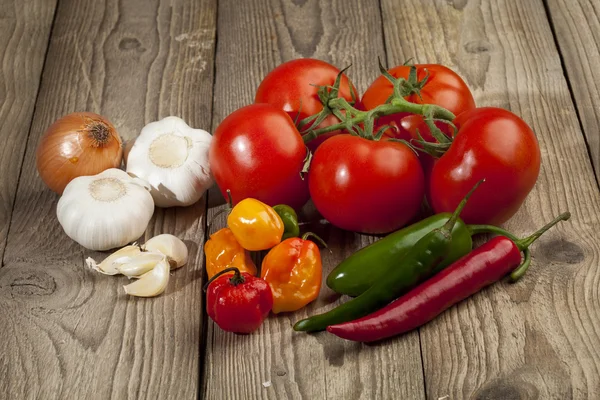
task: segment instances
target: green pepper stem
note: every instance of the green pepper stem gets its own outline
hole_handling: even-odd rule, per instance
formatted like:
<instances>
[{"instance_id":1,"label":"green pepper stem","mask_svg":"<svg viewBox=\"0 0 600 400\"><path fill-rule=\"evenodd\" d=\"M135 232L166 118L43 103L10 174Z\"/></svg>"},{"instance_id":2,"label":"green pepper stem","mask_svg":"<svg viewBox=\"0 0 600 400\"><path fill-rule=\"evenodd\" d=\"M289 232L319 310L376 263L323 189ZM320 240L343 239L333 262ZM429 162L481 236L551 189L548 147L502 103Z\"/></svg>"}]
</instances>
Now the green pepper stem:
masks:
<instances>
[{"instance_id":1,"label":"green pepper stem","mask_svg":"<svg viewBox=\"0 0 600 400\"><path fill-rule=\"evenodd\" d=\"M235 286L245 282L244 278L237 267L228 267L219 272L209 279L207 283L203 286L203 290L206 291L209 285L215 280L226 273L230 272L234 272L234 276L230 280L231 284Z\"/></svg>"},{"instance_id":2,"label":"green pepper stem","mask_svg":"<svg viewBox=\"0 0 600 400\"><path fill-rule=\"evenodd\" d=\"M531 263L531 252L529 248L527 248L523 250L524 256L524 260L521 265L514 270L513 271L510 275L510 278L512 282L516 282L517 281L523 276L524 276L528 269Z\"/></svg>"},{"instance_id":3,"label":"green pepper stem","mask_svg":"<svg viewBox=\"0 0 600 400\"><path fill-rule=\"evenodd\" d=\"M510 232L502 228L496 226L490 225L481 225L477 224L475 225L467 225L467 229L471 232L471 235L475 235L485 233L493 233L505 236L512 240L516 242L520 239Z\"/></svg>"},{"instance_id":4,"label":"green pepper stem","mask_svg":"<svg viewBox=\"0 0 600 400\"><path fill-rule=\"evenodd\" d=\"M510 232L506 230L496 226L490 225L467 225L467 229L470 231L471 235L486 233L493 233L507 237L515 243L520 239ZM527 248L523 250L524 258L522 263L512 272L510 276L512 281L515 282L521 278L527 271L531 263L531 251Z\"/></svg>"},{"instance_id":5,"label":"green pepper stem","mask_svg":"<svg viewBox=\"0 0 600 400\"><path fill-rule=\"evenodd\" d=\"M518 247L521 251L527 248L536 240L542 235L549 229L561 221L565 221L569 219L571 215L570 212L565 212L556 217L556 218L537 231L531 235L525 238L518 240L515 242Z\"/></svg>"},{"instance_id":6,"label":"green pepper stem","mask_svg":"<svg viewBox=\"0 0 600 400\"><path fill-rule=\"evenodd\" d=\"M451 217L445 224L442 229L446 231L451 232L454 226L462 211L466 205L468 200L476 189L478 188L481 183L485 181L485 179L482 179L475 184L461 201L455 210Z\"/></svg>"},{"instance_id":7,"label":"green pepper stem","mask_svg":"<svg viewBox=\"0 0 600 400\"><path fill-rule=\"evenodd\" d=\"M318 242L326 248L328 248L328 247L325 241L313 232L307 232L303 234L301 238L303 240L307 240L307 238L312 236L313 238L317 239Z\"/></svg>"},{"instance_id":8,"label":"green pepper stem","mask_svg":"<svg viewBox=\"0 0 600 400\"><path fill-rule=\"evenodd\" d=\"M467 227L472 235L483 233L494 233L505 236L512 240L523 253L524 255L524 259L520 266L511 272L510 277L511 281L515 282L522 278L530 267L531 261L531 254L529 246L550 228L559 222L568 220L571 215L568 211L561 214L552 221L528 237L520 239L511 233L499 227L488 225L468 225Z\"/></svg>"}]
</instances>

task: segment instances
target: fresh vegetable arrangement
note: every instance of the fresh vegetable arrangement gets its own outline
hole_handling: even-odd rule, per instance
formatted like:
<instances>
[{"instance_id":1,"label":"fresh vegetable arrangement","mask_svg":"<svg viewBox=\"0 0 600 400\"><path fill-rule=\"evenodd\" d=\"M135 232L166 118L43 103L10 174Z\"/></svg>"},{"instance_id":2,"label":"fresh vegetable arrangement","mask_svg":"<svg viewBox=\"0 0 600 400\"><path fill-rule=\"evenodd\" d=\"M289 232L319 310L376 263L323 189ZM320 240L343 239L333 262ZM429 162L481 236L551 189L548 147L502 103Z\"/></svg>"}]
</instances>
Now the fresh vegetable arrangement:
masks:
<instances>
[{"instance_id":1,"label":"fresh vegetable arrangement","mask_svg":"<svg viewBox=\"0 0 600 400\"><path fill-rule=\"evenodd\" d=\"M187 246L173 235L160 235L139 246L135 242L144 234L156 207L188 206L197 202L214 182L228 202L227 226L208 234L204 248L207 282L205 286L207 315L223 330L246 335L257 330L270 313L293 313L319 298L325 270L318 244L327 245L312 232L301 232L300 212L310 199L325 221L343 230L382 236L378 240L347 257L327 274L326 285L335 292L353 297L332 310L295 322L294 331L326 331L348 340L375 341L404 333L428 322L448 308L509 274L513 282L523 277L531 263L530 245L552 226L571 217L566 212L528 238L519 239L499 226L509 220L519 209L534 186L540 172L541 154L535 132L517 115L501 108L478 107L468 86L455 71L438 64L401 65L388 69L380 65L380 74L360 97L347 72L318 59L299 59L283 63L267 74L257 89L254 102L233 112L218 125L213 134L189 126L175 115L147 124L125 150L115 127L104 117L89 113L76 113L63 117L48 129L38 147L37 168L43 181L61 196L57 209L58 219L66 234L87 249L104 251L119 248L100 263L87 259L89 267L105 275L124 275L137 280L123 289L130 295L149 297L165 292L171 271L187 263ZM473 236L484 233L497 235L473 250Z\"/></svg>"},{"instance_id":2,"label":"fresh vegetable arrangement","mask_svg":"<svg viewBox=\"0 0 600 400\"><path fill-rule=\"evenodd\" d=\"M380 66L381 74L360 98L345 72L317 60L303 59L283 63L268 74L257 89L255 103L230 114L215 131L208 158L222 194L231 194L232 205L259 200L262 207L287 208L280 216L292 239L266 240L274 235L265 229L264 238L270 245L256 246L238 238L243 251L269 248L257 275L269 283L273 294L272 312L294 312L319 296L322 263L315 243L306 244L306 235L300 238L296 213L308 199L307 191L318 212L332 225L354 232L385 235L377 241L346 258L328 274L326 283L333 291L356 297L327 312L298 321L293 328L298 331L326 330L346 339L370 341L393 336L421 326L450 306L508 275L516 282L531 264L530 244L558 221L570 218L567 212L527 239L519 240L499 226L516 213L537 181L540 168L540 151L534 132L519 116L501 108L477 107L467 84L452 70L439 64L401 65L388 70ZM499 235L473 250L473 236L484 233ZM422 217L423 204L434 215Z\"/></svg>"}]
</instances>

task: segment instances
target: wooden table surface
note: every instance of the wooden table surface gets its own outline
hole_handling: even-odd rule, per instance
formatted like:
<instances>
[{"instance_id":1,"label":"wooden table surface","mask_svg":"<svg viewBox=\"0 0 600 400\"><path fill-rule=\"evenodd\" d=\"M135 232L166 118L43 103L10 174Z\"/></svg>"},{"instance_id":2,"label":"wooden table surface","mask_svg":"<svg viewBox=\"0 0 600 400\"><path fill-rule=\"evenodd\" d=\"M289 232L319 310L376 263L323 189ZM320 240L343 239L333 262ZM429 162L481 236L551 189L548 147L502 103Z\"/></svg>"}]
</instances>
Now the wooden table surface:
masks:
<instances>
[{"instance_id":1,"label":"wooden table surface","mask_svg":"<svg viewBox=\"0 0 600 400\"><path fill-rule=\"evenodd\" d=\"M600 2L596 0L333 0L0 0L0 257L0 399L193 399L301 399L600 399L600 194L597 177L600 166ZM564 210L571 210L573 218L550 231L533 248L533 267L518 284L498 283L454 307L417 331L372 346L348 342L327 334L294 333L290 325L301 318L343 302L324 286L319 300L297 313L270 317L257 333L239 337L219 330L203 313L203 246L206 222L220 207L221 198L212 191L193 207L157 210L144 237L170 232L186 240L191 252L190 265L174 273L166 293L154 299L127 298L121 287L128 279L98 275L84 266L84 258L104 256L80 247L64 234L55 216L58 196L44 186L35 169L35 148L43 132L56 119L69 112L86 110L103 114L113 122L124 139L134 138L145 124L172 114L182 117L193 127L212 131L227 114L253 101L255 88L267 72L281 62L300 57L320 58L341 67L352 64L349 74L361 92L378 75L377 56L394 66L412 57L420 62L442 63L458 71L473 91L478 105L505 107L522 116L535 130L541 146L542 164L539 180L521 210L504 226L522 236ZM342 259L375 239L324 225L314 226L330 245L333 253L323 252L326 273Z\"/></svg>"}]
</instances>

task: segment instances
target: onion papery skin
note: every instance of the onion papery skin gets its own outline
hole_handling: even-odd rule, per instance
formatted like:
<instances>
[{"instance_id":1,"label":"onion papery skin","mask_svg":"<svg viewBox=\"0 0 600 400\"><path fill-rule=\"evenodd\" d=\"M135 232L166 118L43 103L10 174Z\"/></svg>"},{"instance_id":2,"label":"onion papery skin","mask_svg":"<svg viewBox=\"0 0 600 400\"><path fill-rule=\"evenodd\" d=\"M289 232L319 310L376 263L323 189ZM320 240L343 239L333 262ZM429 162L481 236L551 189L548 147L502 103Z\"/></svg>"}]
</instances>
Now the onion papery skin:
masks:
<instances>
[{"instance_id":1,"label":"onion papery skin","mask_svg":"<svg viewBox=\"0 0 600 400\"><path fill-rule=\"evenodd\" d=\"M76 177L96 175L110 168L119 168L122 161L123 152L121 139L112 123L102 116L94 113L86 112L77 112L66 115L54 122L45 132L38 145L36 155L36 166L39 174L44 183L52 190L58 194L62 194L67 184Z\"/></svg>"}]
</instances>

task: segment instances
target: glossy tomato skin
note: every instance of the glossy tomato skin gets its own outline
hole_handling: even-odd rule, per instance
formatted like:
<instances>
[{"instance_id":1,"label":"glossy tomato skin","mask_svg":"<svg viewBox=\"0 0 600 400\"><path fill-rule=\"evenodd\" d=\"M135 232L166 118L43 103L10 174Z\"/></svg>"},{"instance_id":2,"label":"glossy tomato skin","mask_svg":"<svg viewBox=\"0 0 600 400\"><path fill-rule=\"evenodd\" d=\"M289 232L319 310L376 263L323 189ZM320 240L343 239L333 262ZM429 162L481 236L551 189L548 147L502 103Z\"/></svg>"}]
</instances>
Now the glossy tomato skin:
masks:
<instances>
[{"instance_id":1,"label":"glossy tomato skin","mask_svg":"<svg viewBox=\"0 0 600 400\"><path fill-rule=\"evenodd\" d=\"M436 213L453 210L469 190L481 179L487 180L473 193L460 217L466 222L473 224L489 224L498 225L504 223L514 215L534 186L540 171L540 151L537 139L533 131L521 118L507 110L489 107L471 110L459 115L454 122L459 130L450 148L433 166L429 183L429 202Z\"/></svg>"},{"instance_id":2,"label":"glossy tomato skin","mask_svg":"<svg viewBox=\"0 0 600 400\"><path fill-rule=\"evenodd\" d=\"M429 77L425 85L421 90L421 97L415 94L405 97L408 101L418 104L435 104L447 109L456 115L469 110L475 108L475 102L473 96L464 80L452 70L442 65L436 64L416 64L418 81L421 81L429 71ZM393 93L393 85L385 76L380 76L366 89L361 101L366 110L370 110L384 103ZM411 114L407 113L399 113L394 115L379 117L376 126L390 125L391 129L387 130L384 135L409 140L411 135L402 126L402 119ZM408 79L410 66L398 66L387 71L394 77Z\"/></svg>"},{"instance_id":3,"label":"glossy tomato skin","mask_svg":"<svg viewBox=\"0 0 600 400\"><path fill-rule=\"evenodd\" d=\"M419 212L424 193L424 179L422 170L416 155L404 144L385 140L373 141L350 135L338 135L324 142L315 152L308 175L310 193L317 210L333 225L346 230L372 234L381 234L390 232L403 226Z\"/></svg>"},{"instance_id":4,"label":"glossy tomato skin","mask_svg":"<svg viewBox=\"0 0 600 400\"><path fill-rule=\"evenodd\" d=\"M255 103L269 103L287 112L294 121L299 117L298 121L320 112L324 108L317 94L318 88L312 85L333 85L340 70L329 63L317 59L303 58L284 62L271 71L263 80L258 87L255 98ZM351 102L353 90L356 99L359 99L355 88L344 73L340 85L339 96ZM342 132L338 130L318 137L307 144L311 150L315 150L324 140ZM325 127L340 122L335 116L331 115L322 122L318 127Z\"/></svg>"},{"instance_id":5,"label":"glossy tomato skin","mask_svg":"<svg viewBox=\"0 0 600 400\"><path fill-rule=\"evenodd\" d=\"M254 198L272 206L279 204L286 204L299 210L309 198L307 179L303 180L300 175L306 155L306 148L299 133L289 115L280 109L268 104L253 104L239 109L227 116L215 130L209 151L209 162L212 174L223 195L226 196L227 189L231 190L234 205L246 198Z\"/></svg>"}]
</instances>

